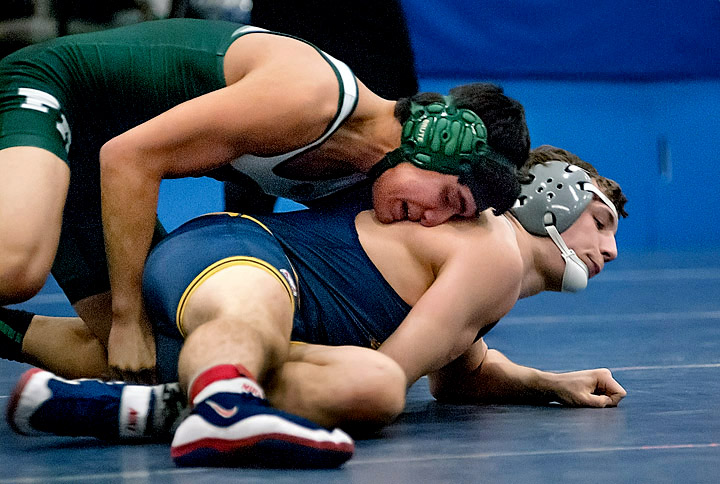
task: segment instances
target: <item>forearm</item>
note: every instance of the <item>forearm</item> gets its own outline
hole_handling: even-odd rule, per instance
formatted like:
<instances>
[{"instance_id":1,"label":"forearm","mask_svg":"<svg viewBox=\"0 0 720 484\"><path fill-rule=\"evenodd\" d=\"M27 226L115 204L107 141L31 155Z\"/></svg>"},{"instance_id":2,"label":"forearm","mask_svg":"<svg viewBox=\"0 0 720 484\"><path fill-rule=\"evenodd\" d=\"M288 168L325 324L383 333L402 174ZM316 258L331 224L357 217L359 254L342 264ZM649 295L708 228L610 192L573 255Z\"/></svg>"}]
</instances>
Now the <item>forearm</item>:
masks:
<instances>
[{"instance_id":1,"label":"forearm","mask_svg":"<svg viewBox=\"0 0 720 484\"><path fill-rule=\"evenodd\" d=\"M453 367L439 371L431 388L436 398L441 401L474 403L545 404L554 400L555 394L552 390L553 374L517 364L511 361L498 351L489 349L479 367L463 372L458 372Z\"/></svg>"},{"instance_id":2,"label":"forearm","mask_svg":"<svg viewBox=\"0 0 720 484\"><path fill-rule=\"evenodd\" d=\"M113 154L103 153L101 166L102 210L110 283L112 295L113 321L137 320L142 310L141 284L144 262L149 251L156 219L156 213L160 179L133 168L131 160L113 159Z\"/></svg>"}]
</instances>

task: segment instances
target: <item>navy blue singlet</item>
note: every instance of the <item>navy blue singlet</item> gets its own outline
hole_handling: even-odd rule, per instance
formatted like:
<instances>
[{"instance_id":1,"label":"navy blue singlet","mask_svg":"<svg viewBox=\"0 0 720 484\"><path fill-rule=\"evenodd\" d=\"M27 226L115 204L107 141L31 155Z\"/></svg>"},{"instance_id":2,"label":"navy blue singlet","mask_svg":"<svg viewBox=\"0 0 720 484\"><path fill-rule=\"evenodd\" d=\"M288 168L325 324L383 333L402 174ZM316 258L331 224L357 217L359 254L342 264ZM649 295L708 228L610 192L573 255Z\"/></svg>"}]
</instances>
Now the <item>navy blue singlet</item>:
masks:
<instances>
[{"instance_id":1,"label":"navy blue singlet","mask_svg":"<svg viewBox=\"0 0 720 484\"><path fill-rule=\"evenodd\" d=\"M356 214L360 211L360 204L347 201L329 208L257 217L273 232L298 274L300 298L292 336L293 340L330 345L351 345L376 348L392 334L411 309L391 287L370 260L360 244L354 222ZM366 198L356 195L355 200Z\"/></svg>"},{"instance_id":2,"label":"navy blue singlet","mask_svg":"<svg viewBox=\"0 0 720 484\"><path fill-rule=\"evenodd\" d=\"M333 346L348 345L376 348L393 333L411 309L390 286L367 256L360 244L354 222L356 216L364 207L359 200L368 200L370 195L352 190L335 204L297 212L267 215L250 218L220 214L205 216L187 223L174 231L152 251L146 263L143 284L146 307L155 327L158 373L162 381L174 381L177 377L177 359L183 343L182 326L182 309L187 296L217 265L246 260L261 261L263 267L283 281L291 295L297 290L296 304L292 340Z\"/></svg>"}]
</instances>

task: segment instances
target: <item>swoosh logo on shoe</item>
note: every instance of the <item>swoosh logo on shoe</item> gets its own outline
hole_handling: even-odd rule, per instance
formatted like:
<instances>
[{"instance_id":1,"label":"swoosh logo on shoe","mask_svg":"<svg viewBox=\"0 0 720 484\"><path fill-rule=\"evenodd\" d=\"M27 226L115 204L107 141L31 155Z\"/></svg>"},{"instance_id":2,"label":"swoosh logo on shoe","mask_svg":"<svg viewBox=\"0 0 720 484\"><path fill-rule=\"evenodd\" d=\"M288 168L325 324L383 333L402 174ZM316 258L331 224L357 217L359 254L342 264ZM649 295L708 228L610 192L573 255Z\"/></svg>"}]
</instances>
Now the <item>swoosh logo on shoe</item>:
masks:
<instances>
[{"instance_id":1,"label":"swoosh logo on shoe","mask_svg":"<svg viewBox=\"0 0 720 484\"><path fill-rule=\"evenodd\" d=\"M211 400L206 400L205 402L220 416L226 419L230 418L237 414L237 406L233 406L230 410L223 407L215 402Z\"/></svg>"}]
</instances>

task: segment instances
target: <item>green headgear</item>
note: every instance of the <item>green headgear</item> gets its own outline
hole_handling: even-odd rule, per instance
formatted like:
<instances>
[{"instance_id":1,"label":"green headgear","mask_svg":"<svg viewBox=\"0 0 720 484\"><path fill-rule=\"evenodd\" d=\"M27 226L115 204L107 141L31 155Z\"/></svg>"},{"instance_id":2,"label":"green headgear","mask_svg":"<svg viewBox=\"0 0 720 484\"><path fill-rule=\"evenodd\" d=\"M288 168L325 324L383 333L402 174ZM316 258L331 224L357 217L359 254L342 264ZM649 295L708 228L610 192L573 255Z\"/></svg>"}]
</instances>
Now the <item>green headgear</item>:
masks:
<instances>
[{"instance_id":1,"label":"green headgear","mask_svg":"<svg viewBox=\"0 0 720 484\"><path fill-rule=\"evenodd\" d=\"M483 180L477 180L479 166L489 164L496 165L515 176L515 167L507 158L493 150L487 143L487 129L481 118L470 109L456 108L452 96L444 96L444 102L434 102L423 106L411 100L410 117L403 123L401 137L401 146L389 153L369 171L370 178L379 177L383 172L403 162L409 162L420 168L458 176L461 183L470 187L479 209L483 210L493 205L481 188ZM510 198L514 201L517 191Z\"/></svg>"}]
</instances>

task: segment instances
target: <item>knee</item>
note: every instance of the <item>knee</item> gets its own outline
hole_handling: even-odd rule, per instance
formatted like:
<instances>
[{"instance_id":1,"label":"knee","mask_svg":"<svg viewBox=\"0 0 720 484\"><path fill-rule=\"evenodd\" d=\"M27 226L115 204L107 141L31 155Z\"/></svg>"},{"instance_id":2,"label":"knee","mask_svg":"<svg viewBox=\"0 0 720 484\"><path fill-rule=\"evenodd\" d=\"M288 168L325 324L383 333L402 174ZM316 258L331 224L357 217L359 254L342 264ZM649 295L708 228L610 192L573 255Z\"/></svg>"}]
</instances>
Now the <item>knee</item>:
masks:
<instances>
[{"instance_id":1,"label":"knee","mask_svg":"<svg viewBox=\"0 0 720 484\"><path fill-rule=\"evenodd\" d=\"M2 255L0 262L0 305L12 304L26 301L38 293L45 283L50 271L51 263L44 262L39 255L30 250L7 250L0 248Z\"/></svg>"}]
</instances>

